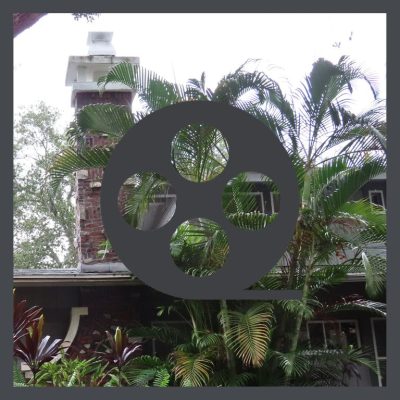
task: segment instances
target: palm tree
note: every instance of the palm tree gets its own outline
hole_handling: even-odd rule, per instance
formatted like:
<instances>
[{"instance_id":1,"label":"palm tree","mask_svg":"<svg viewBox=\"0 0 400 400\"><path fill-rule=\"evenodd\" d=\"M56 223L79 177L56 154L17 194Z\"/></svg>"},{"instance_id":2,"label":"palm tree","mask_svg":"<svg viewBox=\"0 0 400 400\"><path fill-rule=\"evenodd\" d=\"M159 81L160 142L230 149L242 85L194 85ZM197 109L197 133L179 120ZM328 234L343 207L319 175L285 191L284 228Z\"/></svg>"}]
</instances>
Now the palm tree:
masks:
<instances>
[{"instance_id":1,"label":"palm tree","mask_svg":"<svg viewBox=\"0 0 400 400\"><path fill-rule=\"evenodd\" d=\"M268 126L277 135L289 154L296 169L301 200L296 228L279 273L268 274L253 286L268 289L286 288L302 290L301 301L278 301L260 305L238 304L239 310L223 301L220 305L220 334L204 322L205 305L198 302L185 302L192 325L194 340L174 352L175 375L182 384L202 385L211 383L212 372L223 375L225 384L239 371L234 360L240 360L243 366L261 367L263 363L272 363L283 375L285 384L297 383L302 363L310 366L310 360L300 351L299 336L304 320L313 316L320 309L326 307L317 300L318 290L343 282L348 272L356 268L365 270L367 293L375 297L384 287L385 260L369 255L368 242L385 242L386 232L385 214L382 210L363 201L352 201L352 195L371 179L386 169L386 129L383 120L384 105L380 100L367 112L357 116L348 110L354 80L361 79L369 84L372 94L376 97L375 83L345 56L336 65L323 59L317 60L302 86L288 99L278 84L262 72L245 72L245 64L221 80L214 91L206 87L204 73L199 80L191 79L185 86L171 83L144 68L123 63L114 67L99 83L101 91L108 83L121 82L137 91L144 110L133 114L127 108L110 104L89 105L80 110L69 132L73 145L58 156L51 171L54 188L68 174L80 169L106 166L115 145L130 127L149 113L176 102L200 100L224 102L249 112ZM171 158L176 168L185 178L198 182L210 180L220 172L227 160L228 150L221 134L213 128L197 125L182 130L172 143ZM174 259L186 272L195 275L210 274L221 265L227 250L226 238L216 225L192 221L178 230L171 245ZM267 226L275 217L253 211L248 195L240 195L234 203L224 204L227 217L239 227L253 229ZM154 190L142 190L140 197L140 207L128 209L127 216L132 220L145 211L154 196ZM82 140L86 134L106 134L111 142L108 147L86 148ZM351 307L382 313L380 305L366 301L362 304L351 302L336 306ZM338 249L351 249L353 255L342 264L333 256ZM152 174L143 178L141 188L159 187L160 181ZM221 360L221 347L225 353L224 361L229 367L229 377L215 367ZM243 178L237 182L238 187L245 185ZM230 190L235 190L235 181Z\"/></svg>"},{"instance_id":2,"label":"palm tree","mask_svg":"<svg viewBox=\"0 0 400 400\"><path fill-rule=\"evenodd\" d=\"M185 85L174 84L139 66L122 63L115 67L104 77L99 80L100 91L108 84L114 82L123 83L136 91L142 106L142 110L133 114L126 107L110 104L101 104L89 105L81 109L67 133L71 140L71 147L63 151L56 160L51 171L53 187L57 186L63 177L80 169L105 166L115 145L127 131L131 127L147 115L163 107L184 101L206 100L224 102L245 110L249 110L264 102L267 91L274 90L275 82L261 72L244 72L245 63L233 73L222 78L214 91L205 88L205 74L203 73L200 80L192 79ZM172 162L181 174L188 179L197 182L208 181L220 173L227 161L227 143L219 131L214 128L198 124L181 130L173 142L171 152ZM95 134L107 135L111 145L98 148L86 148L83 139L86 134ZM79 146L76 150L76 141Z\"/></svg>"},{"instance_id":3,"label":"palm tree","mask_svg":"<svg viewBox=\"0 0 400 400\"><path fill-rule=\"evenodd\" d=\"M374 295L382 285L382 274L376 269L384 260L380 260L373 266L365 251L366 241L380 241L385 235L385 222L383 213L372 209L363 202L349 202L353 194L362 186L375 176L385 170L385 148L382 129L382 105L379 101L377 106L360 116L355 116L347 110L352 91L352 82L357 79L362 79L368 83L375 98L376 90L372 81L352 62L346 57L341 57L337 65L323 59L315 62L311 72L289 102L278 87L271 92L263 112L257 111L257 115L275 130L291 156L297 169L301 199L300 211L295 233L289 251L288 279L287 284L289 288L301 288L304 293L295 320L295 325L288 349L292 353L296 352L300 330L305 314L305 309L309 300L310 288L313 275L321 269L320 264L328 264L334 248L344 248L351 247L359 252L366 271L367 290ZM365 156L367 151L371 150L371 143L376 153L372 159L366 161ZM342 229L351 226L351 234L344 235ZM353 262L361 258L354 257Z\"/></svg>"}]
</instances>

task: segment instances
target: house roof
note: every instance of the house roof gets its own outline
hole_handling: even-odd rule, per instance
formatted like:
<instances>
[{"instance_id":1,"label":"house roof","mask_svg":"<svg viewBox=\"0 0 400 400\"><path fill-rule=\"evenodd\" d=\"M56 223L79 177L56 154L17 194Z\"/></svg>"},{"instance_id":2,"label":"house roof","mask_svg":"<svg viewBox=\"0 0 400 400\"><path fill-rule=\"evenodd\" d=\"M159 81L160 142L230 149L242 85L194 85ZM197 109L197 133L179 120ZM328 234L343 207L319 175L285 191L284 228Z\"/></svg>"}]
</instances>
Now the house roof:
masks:
<instances>
[{"instance_id":1,"label":"house roof","mask_svg":"<svg viewBox=\"0 0 400 400\"><path fill-rule=\"evenodd\" d=\"M130 271L124 272L103 272L99 271L95 272L83 272L78 269L14 269L14 286L18 287L27 286L51 286L57 284L57 286L108 286L131 285L140 285L141 283Z\"/></svg>"},{"instance_id":2,"label":"house roof","mask_svg":"<svg viewBox=\"0 0 400 400\"><path fill-rule=\"evenodd\" d=\"M63 286L139 286L144 284L129 271L123 272L103 272L99 271L95 272L83 272L77 269L15 269L13 279L15 287L23 287ZM358 272L356 273L348 273L346 282L365 282L365 274Z\"/></svg>"}]
</instances>

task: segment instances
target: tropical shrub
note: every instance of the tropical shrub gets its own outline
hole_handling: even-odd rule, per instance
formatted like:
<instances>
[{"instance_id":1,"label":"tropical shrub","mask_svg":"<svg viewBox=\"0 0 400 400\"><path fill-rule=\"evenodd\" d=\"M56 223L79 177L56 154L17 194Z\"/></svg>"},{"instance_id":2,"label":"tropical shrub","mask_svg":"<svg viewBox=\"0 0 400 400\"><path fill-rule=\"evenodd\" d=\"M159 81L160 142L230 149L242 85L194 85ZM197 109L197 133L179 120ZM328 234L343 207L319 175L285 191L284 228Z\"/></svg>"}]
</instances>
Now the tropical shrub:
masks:
<instances>
[{"instance_id":1,"label":"tropical shrub","mask_svg":"<svg viewBox=\"0 0 400 400\"><path fill-rule=\"evenodd\" d=\"M132 359L140 354L141 350L141 346L135 343L131 343L127 334L122 332L121 328L117 326L114 336L108 331L106 331L107 341L108 342L105 351L97 351L94 353L101 357L101 359L109 364L111 368L108 372L112 379L110 384L120 386L124 383L128 383L124 373L124 368Z\"/></svg>"},{"instance_id":2,"label":"tropical shrub","mask_svg":"<svg viewBox=\"0 0 400 400\"><path fill-rule=\"evenodd\" d=\"M13 342L14 344L24 337L27 333L27 329L35 322L39 319L42 313L42 309L36 305L27 309L27 300L22 300L16 303L15 294L15 288L13 291L14 300L13 317Z\"/></svg>"},{"instance_id":3,"label":"tropical shrub","mask_svg":"<svg viewBox=\"0 0 400 400\"><path fill-rule=\"evenodd\" d=\"M355 365L371 366L360 349L343 350L328 355L336 359L336 364L328 363L327 352L311 352L302 348L300 333L305 321L314 317L322 310L327 314L344 308L383 313L381 304L360 298L330 307L319 299L321 291L343 282L350 271L365 272L367 295L373 298L382 294L385 287L386 259L369 254L368 245L372 242L386 242L386 218L383 210L364 201L354 201L352 196L365 184L386 169L386 125L384 121L384 102L376 100L371 109L359 115L349 112L348 105L353 90L352 81L362 80L368 84L375 99L377 95L374 81L347 57L341 57L337 64L319 58L297 91L287 96L276 82L263 73L246 71L247 64L222 78L214 90L207 88L204 73L200 79L190 79L186 85L174 84L141 67L123 63L114 67L99 83L101 91L110 83L123 83L137 92L143 110L132 114L126 107L107 104L85 106L80 110L69 133L73 145L56 158L51 171L54 189L69 174L80 169L106 166L115 145L128 129L148 114L161 108L182 101L215 101L230 104L255 116L275 133L290 156L297 175L300 195L299 215L292 239L280 265L253 285L253 289L296 289L302 292L301 300L274 301L262 304L235 302L210 302L180 301L176 305L191 327L192 337L174 347L169 358L176 383L185 386L244 384L282 384L289 385L314 384L345 385L345 375L357 374ZM191 222L177 229L170 248L174 261L187 273L200 277L215 272L226 253L226 238L216 225ZM220 172L214 149L224 142L215 130L204 131L201 125L186 129L174 138L171 153L172 163L183 176L196 182L208 181ZM256 212L249 207L250 199L241 189L246 183L243 176L228 189L241 194L234 203L223 202L226 217L240 228L255 229L268 226L276 216ZM142 177L141 186L131 194L125 213L134 226L147 209L154 195L154 191L162 182L154 173ZM89 148L84 145L85 135L108 135L110 145L99 148ZM334 256L338 250L350 250L352 255L343 263ZM322 365L319 376L311 374L316 365Z\"/></svg>"},{"instance_id":4,"label":"tropical shrub","mask_svg":"<svg viewBox=\"0 0 400 400\"><path fill-rule=\"evenodd\" d=\"M88 386L102 386L107 382L108 378L107 372L108 364L103 364L99 359L93 358L82 360L78 358L70 358L64 355L56 363L48 362L45 363L41 366L36 378L36 384L41 385L57 387Z\"/></svg>"},{"instance_id":5,"label":"tropical shrub","mask_svg":"<svg viewBox=\"0 0 400 400\"><path fill-rule=\"evenodd\" d=\"M51 340L50 336L43 337L43 330L44 318L42 314L39 319L35 321L28 327L25 335L14 343L14 354L28 365L33 374L33 383L36 383L36 376L42 365L47 362L50 361L59 353L62 340L58 339Z\"/></svg>"}]
</instances>

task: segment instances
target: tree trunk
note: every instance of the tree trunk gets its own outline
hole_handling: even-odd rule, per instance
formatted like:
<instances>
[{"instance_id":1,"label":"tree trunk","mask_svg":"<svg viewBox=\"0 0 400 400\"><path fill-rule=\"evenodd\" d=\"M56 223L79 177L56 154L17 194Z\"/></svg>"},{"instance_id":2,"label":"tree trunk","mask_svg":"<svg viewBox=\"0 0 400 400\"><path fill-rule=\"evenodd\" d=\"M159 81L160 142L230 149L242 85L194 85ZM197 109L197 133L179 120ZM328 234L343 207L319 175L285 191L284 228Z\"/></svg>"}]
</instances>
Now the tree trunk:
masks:
<instances>
[{"instance_id":1,"label":"tree trunk","mask_svg":"<svg viewBox=\"0 0 400 400\"><path fill-rule=\"evenodd\" d=\"M293 366L294 357L295 357L294 353L297 349L301 328L303 322L304 312L305 307L306 309L309 293L310 283L314 265L315 262L314 257L314 251L315 243L313 238L311 248L311 252L308 265L306 266L305 279L302 294L302 301L301 299L302 308L296 317L295 322L295 326L290 345L289 352L291 358L292 356L292 366ZM292 367L291 366L288 376L287 374L287 380L289 379L292 371Z\"/></svg>"},{"instance_id":2,"label":"tree trunk","mask_svg":"<svg viewBox=\"0 0 400 400\"><path fill-rule=\"evenodd\" d=\"M293 367L294 353L297 349L304 313L303 308L296 316L294 330L291 336L289 347L289 353L292 358L292 365ZM309 293L309 286L312 270L313 261L314 239L313 240L311 251L311 255L309 259L309 263L306 267L304 285L302 291L302 296L301 305L306 307ZM304 176L304 183L302 197L302 208L308 208L310 204L311 186L311 172L309 169ZM302 249L301 251L301 238L302 232L298 221L296 229L296 237L299 241L299 247L295 250L299 251L296 255L299 260ZM291 367L286 379L286 384L289 383L292 367Z\"/></svg>"},{"instance_id":3,"label":"tree trunk","mask_svg":"<svg viewBox=\"0 0 400 400\"><path fill-rule=\"evenodd\" d=\"M227 332L228 332L230 328L230 324L228 312L228 308L226 300L221 300L220 303L221 311L222 319L221 317L223 332L224 340L227 362L228 369L234 376L236 373L236 369L234 356L232 352L229 348L227 344Z\"/></svg>"},{"instance_id":4,"label":"tree trunk","mask_svg":"<svg viewBox=\"0 0 400 400\"><path fill-rule=\"evenodd\" d=\"M290 346L289 351L290 353L294 352L297 348L301 327L303 321L304 311L302 311L297 314L295 321L295 325L294 332ZM306 274L305 280L303 288L303 291L301 303L304 307L307 305L307 301L309 293L309 286L311 274L311 268L308 268Z\"/></svg>"}]
</instances>

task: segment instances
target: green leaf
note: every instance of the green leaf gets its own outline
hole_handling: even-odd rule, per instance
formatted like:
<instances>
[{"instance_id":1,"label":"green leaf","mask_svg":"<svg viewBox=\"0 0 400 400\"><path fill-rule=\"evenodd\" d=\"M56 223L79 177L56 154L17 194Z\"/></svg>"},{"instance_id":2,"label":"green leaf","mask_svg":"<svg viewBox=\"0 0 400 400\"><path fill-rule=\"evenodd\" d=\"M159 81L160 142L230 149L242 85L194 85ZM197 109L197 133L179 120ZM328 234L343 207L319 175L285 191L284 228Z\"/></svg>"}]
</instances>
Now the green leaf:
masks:
<instances>
[{"instance_id":1,"label":"green leaf","mask_svg":"<svg viewBox=\"0 0 400 400\"><path fill-rule=\"evenodd\" d=\"M131 111L125 106L110 104L92 104L84 107L79 111L76 118L79 128L84 132L92 134L105 134L110 138L120 139L133 125L133 117Z\"/></svg>"},{"instance_id":2,"label":"green leaf","mask_svg":"<svg viewBox=\"0 0 400 400\"><path fill-rule=\"evenodd\" d=\"M151 202L155 200L156 195L165 195L169 193L170 186L166 179L157 173L149 172L142 173L138 173L133 176L134 180L134 184L129 188L127 186L127 197L123 207L123 213L128 223L132 226L140 229L143 219L148 211Z\"/></svg>"},{"instance_id":3,"label":"green leaf","mask_svg":"<svg viewBox=\"0 0 400 400\"><path fill-rule=\"evenodd\" d=\"M54 191L56 190L63 178L74 172L76 172L82 169L87 169L106 166L111 156L112 148L105 147L101 148L88 148L78 152L72 148L68 148L56 156L50 171L51 185Z\"/></svg>"},{"instance_id":4,"label":"green leaf","mask_svg":"<svg viewBox=\"0 0 400 400\"><path fill-rule=\"evenodd\" d=\"M26 380L20 368L17 363L17 362L14 361L13 366L13 385L16 386L20 387L24 387L29 386L26 384Z\"/></svg>"},{"instance_id":5,"label":"green leaf","mask_svg":"<svg viewBox=\"0 0 400 400\"><path fill-rule=\"evenodd\" d=\"M368 300L361 299L353 300L348 300L344 299L342 302L334 304L328 304L324 305L323 312L326 313L333 313L347 311L357 311L366 312L373 315L386 318L387 315L386 310L386 304L384 303Z\"/></svg>"},{"instance_id":6,"label":"green leaf","mask_svg":"<svg viewBox=\"0 0 400 400\"><path fill-rule=\"evenodd\" d=\"M382 159L375 159L364 163L358 167L349 168L334 175L324 186L324 190L319 192L323 194L315 198L315 207L324 212L325 218L333 215L343 207L347 202L351 200L351 196L365 184L373 178L386 170L386 162Z\"/></svg>"},{"instance_id":7,"label":"green leaf","mask_svg":"<svg viewBox=\"0 0 400 400\"><path fill-rule=\"evenodd\" d=\"M124 369L124 374L129 385L134 386L150 386L165 387L169 385L171 377L168 364L155 356L143 355L132 360Z\"/></svg>"},{"instance_id":8,"label":"green leaf","mask_svg":"<svg viewBox=\"0 0 400 400\"><path fill-rule=\"evenodd\" d=\"M208 382L213 369L213 362L204 355L202 354L191 354L181 351L176 351L173 355L175 362L174 370L176 379L179 381L181 386L188 387L198 387L207 385Z\"/></svg>"},{"instance_id":9,"label":"green leaf","mask_svg":"<svg viewBox=\"0 0 400 400\"><path fill-rule=\"evenodd\" d=\"M228 327L226 334L227 338L227 344L242 361L244 365L259 367L263 364L267 353L268 345L270 340L271 328L273 320L272 304L264 303L252 306L244 312L234 311L228 311L227 316L229 323L222 325ZM220 314L221 323L223 322L224 314Z\"/></svg>"},{"instance_id":10,"label":"green leaf","mask_svg":"<svg viewBox=\"0 0 400 400\"><path fill-rule=\"evenodd\" d=\"M278 214L269 215L256 211L248 213L241 212L227 215L227 219L234 225L240 228L254 230L262 229L266 227L270 224L277 218Z\"/></svg>"},{"instance_id":11,"label":"green leaf","mask_svg":"<svg viewBox=\"0 0 400 400\"><path fill-rule=\"evenodd\" d=\"M187 99L185 94L186 88L177 84L173 84L162 78L157 74L138 65L134 65L124 62L115 66L103 77L98 80L98 85L101 91L104 91L108 83L121 83L137 91L139 97L149 111L154 111L166 106Z\"/></svg>"},{"instance_id":12,"label":"green leaf","mask_svg":"<svg viewBox=\"0 0 400 400\"><path fill-rule=\"evenodd\" d=\"M381 268L381 263L379 263L379 258L375 257L370 257L364 252L362 252L362 263L364 267L365 272L366 284L366 290L368 294L373 298L377 297L385 288L386 281L385 276Z\"/></svg>"},{"instance_id":13,"label":"green leaf","mask_svg":"<svg viewBox=\"0 0 400 400\"><path fill-rule=\"evenodd\" d=\"M219 130L207 125L191 123L191 124L181 129L174 138L172 144L172 153L171 151L172 162L176 169L184 178L194 182L206 182L213 179L223 171L228 161L228 145L224 137Z\"/></svg>"}]
</instances>

